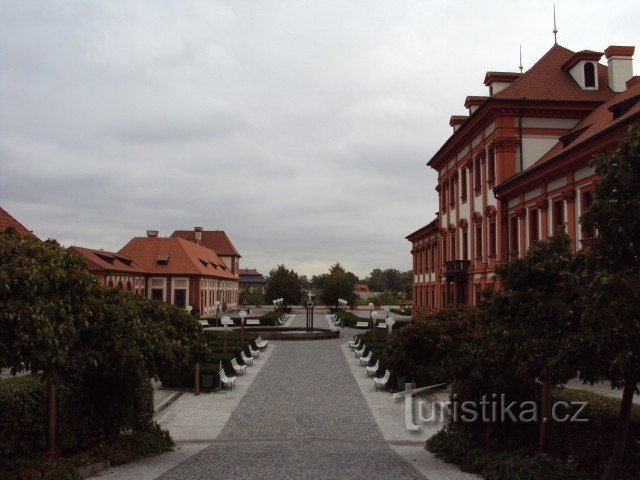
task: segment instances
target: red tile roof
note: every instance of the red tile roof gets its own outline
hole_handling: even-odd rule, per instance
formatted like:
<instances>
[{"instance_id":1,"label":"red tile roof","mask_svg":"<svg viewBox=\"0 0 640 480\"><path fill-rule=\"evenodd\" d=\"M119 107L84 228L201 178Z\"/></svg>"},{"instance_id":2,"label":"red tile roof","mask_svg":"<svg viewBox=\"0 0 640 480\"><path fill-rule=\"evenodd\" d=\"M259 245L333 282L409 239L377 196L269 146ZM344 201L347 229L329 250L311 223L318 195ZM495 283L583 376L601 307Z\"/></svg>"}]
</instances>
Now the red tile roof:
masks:
<instances>
[{"instance_id":1,"label":"red tile roof","mask_svg":"<svg viewBox=\"0 0 640 480\"><path fill-rule=\"evenodd\" d=\"M148 272L130 258L123 254L85 248L76 246L72 246L70 249L83 257L88 269L93 273L101 272L110 273L146 274Z\"/></svg>"},{"instance_id":2,"label":"red tile roof","mask_svg":"<svg viewBox=\"0 0 640 480\"><path fill-rule=\"evenodd\" d=\"M552 158L566 151L571 150L588 141L605 130L616 126L622 123L627 122L640 114L640 83L636 83L607 102L601 105L592 112L580 122L564 137L568 137L575 133L575 137L571 142L564 146L562 141L558 142L555 146L540 159L535 164L543 163ZM617 106L628 102L630 104L628 110L617 118L614 118L613 109Z\"/></svg>"},{"instance_id":3,"label":"red tile roof","mask_svg":"<svg viewBox=\"0 0 640 480\"><path fill-rule=\"evenodd\" d=\"M640 121L640 82L634 81L629 81L627 90L618 94L613 98L597 107L568 133L562 137L560 141L531 167L517 174L496 187L496 191L499 191L508 185L512 185L527 177L532 173L547 165L551 164L564 155L586 144L605 132L625 124L636 123ZM614 118L613 110L623 105L626 111L617 118ZM562 141L567 138L567 145Z\"/></svg>"},{"instance_id":4,"label":"red tile roof","mask_svg":"<svg viewBox=\"0 0 640 480\"><path fill-rule=\"evenodd\" d=\"M260 273L255 269L239 269L239 275L263 275Z\"/></svg>"},{"instance_id":5,"label":"red tile roof","mask_svg":"<svg viewBox=\"0 0 640 480\"><path fill-rule=\"evenodd\" d=\"M528 70L519 76L515 81L491 97L497 99L518 100L524 98L528 100L549 101L606 101L615 95L608 87L608 68L600 64L597 65L598 79L598 90L582 90L570 74L562 69L563 65L577 54L568 49L559 45L555 45Z\"/></svg>"},{"instance_id":6,"label":"red tile roof","mask_svg":"<svg viewBox=\"0 0 640 480\"><path fill-rule=\"evenodd\" d=\"M371 291L370 290L367 284L358 284L354 285L354 292L361 293L368 293Z\"/></svg>"},{"instance_id":7,"label":"red tile roof","mask_svg":"<svg viewBox=\"0 0 640 480\"><path fill-rule=\"evenodd\" d=\"M0 232L3 232L10 228L16 231L18 234L34 238L38 238L34 234L25 227L13 217L5 210L0 206Z\"/></svg>"},{"instance_id":8,"label":"red tile roof","mask_svg":"<svg viewBox=\"0 0 640 480\"><path fill-rule=\"evenodd\" d=\"M118 252L132 259L150 273L165 275L192 275L216 277L233 280L239 280L229 270L219 257L213 250L178 237L165 238L153 237L135 237Z\"/></svg>"},{"instance_id":9,"label":"red tile roof","mask_svg":"<svg viewBox=\"0 0 640 480\"><path fill-rule=\"evenodd\" d=\"M201 244L217 253L220 256L230 256L241 257L224 231L216 230L214 231L202 231L202 237ZM177 230L172 233L171 237L179 237L194 242L195 240L195 232L192 230Z\"/></svg>"}]
</instances>

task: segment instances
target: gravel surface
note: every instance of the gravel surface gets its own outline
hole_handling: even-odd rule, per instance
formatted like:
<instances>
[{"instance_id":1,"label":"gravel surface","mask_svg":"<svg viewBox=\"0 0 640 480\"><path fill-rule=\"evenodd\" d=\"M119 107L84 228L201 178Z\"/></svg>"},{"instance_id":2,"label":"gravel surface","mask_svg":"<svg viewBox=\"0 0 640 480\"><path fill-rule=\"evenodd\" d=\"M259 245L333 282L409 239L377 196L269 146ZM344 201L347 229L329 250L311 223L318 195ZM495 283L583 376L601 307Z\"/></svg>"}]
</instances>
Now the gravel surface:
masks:
<instances>
[{"instance_id":1,"label":"gravel surface","mask_svg":"<svg viewBox=\"0 0 640 480\"><path fill-rule=\"evenodd\" d=\"M344 339L295 342L280 342L215 441L195 455L174 467L158 478L165 480L176 479L367 479L421 479L425 478L387 445L352 375L340 347ZM316 321L319 326L324 319L318 315Z\"/></svg>"}]
</instances>

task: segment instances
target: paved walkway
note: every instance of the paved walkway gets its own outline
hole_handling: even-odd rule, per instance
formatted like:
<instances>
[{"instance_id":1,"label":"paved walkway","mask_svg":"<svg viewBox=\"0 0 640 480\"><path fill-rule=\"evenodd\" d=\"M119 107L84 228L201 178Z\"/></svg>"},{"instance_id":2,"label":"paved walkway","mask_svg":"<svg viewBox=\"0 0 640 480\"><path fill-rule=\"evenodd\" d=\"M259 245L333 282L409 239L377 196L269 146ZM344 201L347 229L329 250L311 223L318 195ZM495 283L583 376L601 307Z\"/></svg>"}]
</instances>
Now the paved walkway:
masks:
<instances>
[{"instance_id":1,"label":"paved walkway","mask_svg":"<svg viewBox=\"0 0 640 480\"><path fill-rule=\"evenodd\" d=\"M394 402L388 392L373 392L370 379L362 379L363 371L345 344L347 337L338 339L313 341L281 341L268 348L266 358L259 360L259 373L238 377L239 387L230 392L195 396L187 392L161 416L160 422L178 442L178 451L112 469L101 476L116 480L149 479L343 479L412 479L447 480L470 478L455 467L441 462L424 450L425 430L418 438L403 431L403 402ZM317 313L314 320L317 327L327 328L328 324L323 313ZM304 326L304 313L298 313L291 326Z\"/></svg>"},{"instance_id":2,"label":"paved walkway","mask_svg":"<svg viewBox=\"0 0 640 480\"><path fill-rule=\"evenodd\" d=\"M296 342L280 342L265 367L257 377L216 440L209 446L159 477L161 479L269 479L273 478L320 479L374 479L378 478L413 479L425 478L387 445L352 375L339 346L345 339ZM317 316L316 321L321 322L324 318Z\"/></svg>"}]
</instances>

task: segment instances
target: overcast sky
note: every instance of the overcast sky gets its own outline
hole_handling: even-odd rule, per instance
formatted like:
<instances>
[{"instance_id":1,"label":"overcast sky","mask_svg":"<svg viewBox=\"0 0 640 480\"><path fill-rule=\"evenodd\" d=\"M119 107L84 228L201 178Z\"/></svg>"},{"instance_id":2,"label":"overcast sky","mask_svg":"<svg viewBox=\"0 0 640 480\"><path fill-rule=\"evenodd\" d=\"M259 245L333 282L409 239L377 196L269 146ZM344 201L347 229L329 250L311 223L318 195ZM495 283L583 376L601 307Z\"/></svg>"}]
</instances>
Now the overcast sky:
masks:
<instances>
[{"instance_id":1,"label":"overcast sky","mask_svg":"<svg viewBox=\"0 0 640 480\"><path fill-rule=\"evenodd\" d=\"M464 114L465 96L487 94L482 81L487 70L516 71L521 43L525 70L553 45L553 1L506 2L389 0L233 1L62 1L0 0L0 204L41 238L56 237L61 243L116 250L149 228L168 236L175 228L225 229L242 256L241 267L256 267L264 273L280 262L306 275L325 272L337 260L362 277L375 267L411 269L410 244L403 238L432 219L437 207L434 174L424 164L451 133L448 121L451 114ZM640 46L640 1L556 1L560 44L574 50L602 50L612 44ZM633 71L640 73L637 59Z\"/></svg>"}]
</instances>

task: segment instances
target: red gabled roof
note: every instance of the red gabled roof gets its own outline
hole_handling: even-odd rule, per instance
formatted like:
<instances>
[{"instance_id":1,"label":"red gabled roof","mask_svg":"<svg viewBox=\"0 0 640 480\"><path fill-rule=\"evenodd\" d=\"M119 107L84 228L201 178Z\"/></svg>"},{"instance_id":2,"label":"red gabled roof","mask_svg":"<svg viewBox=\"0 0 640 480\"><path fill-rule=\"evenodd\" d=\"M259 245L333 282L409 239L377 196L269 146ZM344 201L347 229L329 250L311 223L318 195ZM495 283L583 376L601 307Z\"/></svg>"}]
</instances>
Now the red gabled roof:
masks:
<instances>
[{"instance_id":1,"label":"red gabled roof","mask_svg":"<svg viewBox=\"0 0 640 480\"><path fill-rule=\"evenodd\" d=\"M130 258L120 253L116 253L99 250L85 248L76 246L72 246L70 249L83 257L89 271L97 273L98 272L128 273L131 274L146 274L148 272Z\"/></svg>"},{"instance_id":2,"label":"red gabled roof","mask_svg":"<svg viewBox=\"0 0 640 480\"><path fill-rule=\"evenodd\" d=\"M258 275L262 276L261 272L260 274L256 269L251 269L245 268L247 269L239 269L239 275Z\"/></svg>"},{"instance_id":3,"label":"red gabled roof","mask_svg":"<svg viewBox=\"0 0 640 480\"><path fill-rule=\"evenodd\" d=\"M436 214L436 218L426 225L411 233L404 238L412 242L424 236L437 232L439 225L439 216L440 215Z\"/></svg>"},{"instance_id":4,"label":"red gabled roof","mask_svg":"<svg viewBox=\"0 0 640 480\"><path fill-rule=\"evenodd\" d=\"M608 85L608 68L600 64L597 65L598 79L598 90L582 90L570 74L562 67L577 54L566 48L556 44L528 70L519 76L515 81L491 97L497 99L520 100L520 99L544 101L605 101L614 96ZM586 51L579 54L595 53Z\"/></svg>"},{"instance_id":5,"label":"red gabled roof","mask_svg":"<svg viewBox=\"0 0 640 480\"><path fill-rule=\"evenodd\" d=\"M512 177L496 187L497 193L509 185L516 184L538 170L552 164L557 160L572 151L586 145L608 131L627 124L632 125L640 120L640 81L634 80L639 77L635 77L627 83L627 90L618 94L613 98L599 106L580 122L568 133L564 135L557 144L537 161L534 165ZM613 111L618 107L624 107L625 112L615 119ZM567 145L562 141L567 138Z\"/></svg>"},{"instance_id":6,"label":"red gabled roof","mask_svg":"<svg viewBox=\"0 0 640 480\"><path fill-rule=\"evenodd\" d=\"M214 251L218 256L230 256L241 257L224 231L217 230L213 231L202 231L202 236L201 245L202 245ZM194 242L195 240L195 232L192 230L177 230L172 233L171 237L177 237Z\"/></svg>"},{"instance_id":7,"label":"red gabled roof","mask_svg":"<svg viewBox=\"0 0 640 480\"><path fill-rule=\"evenodd\" d=\"M5 210L0 206L0 232L4 232L8 229L14 229L18 234L34 238L38 238L36 236L19 222Z\"/></svg>"},{"instance_id":8,"label":"red gabled roof","mask_svg":"<svg viewBox=\"0 0 640 480\"><path fill-rule=\"evenodd\" d=\"M213 250L178 237L165 238L153 237L135 237L118 252L126 255L150 273L164 275L187 275L210 276L234 280L239 280L229 270L219 257Z\"/></svg>"}]
</instances>

